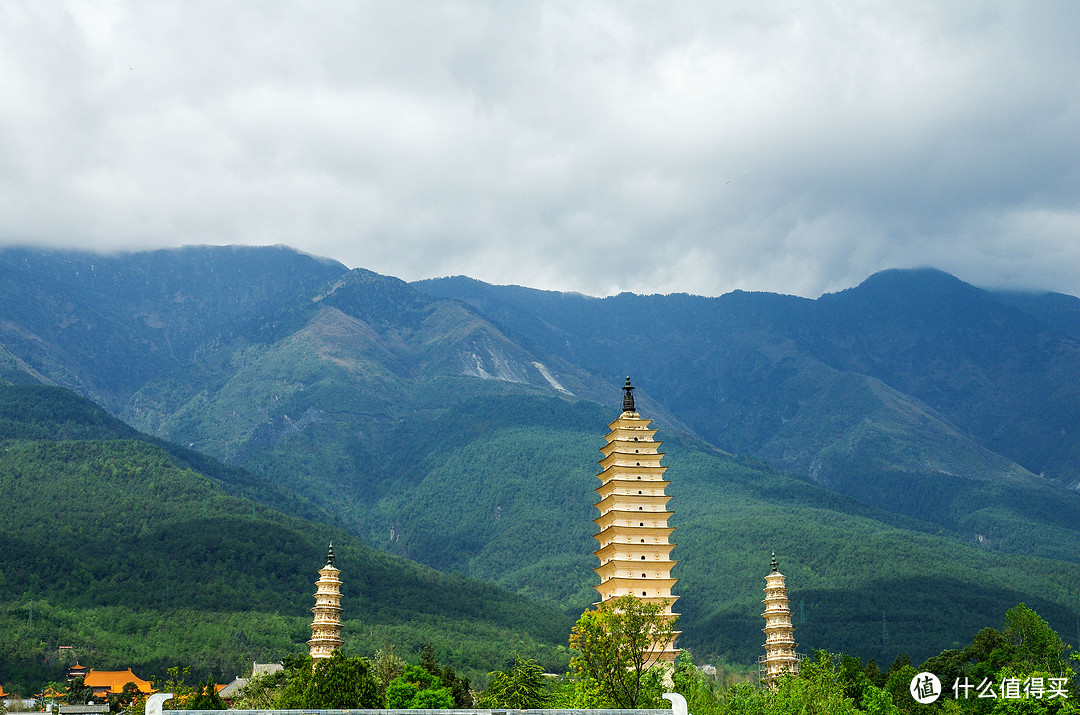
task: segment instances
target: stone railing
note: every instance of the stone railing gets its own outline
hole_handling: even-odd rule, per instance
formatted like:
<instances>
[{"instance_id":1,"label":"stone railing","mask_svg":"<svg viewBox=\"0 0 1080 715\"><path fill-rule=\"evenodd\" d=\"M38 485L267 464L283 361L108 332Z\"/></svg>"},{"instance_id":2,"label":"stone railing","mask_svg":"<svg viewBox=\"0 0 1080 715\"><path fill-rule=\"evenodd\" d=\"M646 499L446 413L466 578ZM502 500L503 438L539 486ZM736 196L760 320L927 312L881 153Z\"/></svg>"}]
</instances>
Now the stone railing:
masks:
<instances>
[{"instance_id":1,"label":"stone railing","mask_svg":"<svg viewBox=\"0 0 1080 715\"><path fill-rule=\"evenodd\" d=\"M672 709L538 709L519 710L505 708L485 709L345 709L249 710L208 711L204 710L171 710L168 715L435 715L689 715L685 699L677 693L667 693L662 696L672 703ZM146 704L146 715L162 715L162 704L174 696L169 693L157 693L149 697Z\"/></svg>"}]
</instances>

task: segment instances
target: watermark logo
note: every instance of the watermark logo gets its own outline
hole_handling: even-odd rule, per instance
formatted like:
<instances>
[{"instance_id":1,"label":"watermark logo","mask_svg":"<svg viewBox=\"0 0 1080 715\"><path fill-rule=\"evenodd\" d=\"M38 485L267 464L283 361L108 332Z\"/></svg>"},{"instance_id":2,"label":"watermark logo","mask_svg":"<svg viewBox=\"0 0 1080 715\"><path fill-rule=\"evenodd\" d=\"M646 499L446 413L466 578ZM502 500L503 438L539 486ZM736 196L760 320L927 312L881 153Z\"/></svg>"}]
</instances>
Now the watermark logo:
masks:
<instances>
[{"instance_id":1,"label":"watermark logo","mask_svg":"<svg viewBox=\"0 0 1080 715\"><path fill-rule=\"evenodd\" d=\"M942 693L941 682L935 674L928 672L920 672L911 681L909 689L912 697L920 704L929 704L937 701Z\"/></svg>"},{"instance_id":2,"label":"watermark logo","mask_svg":"<svg viewBox=\"0 0 1080 715\"><path fill-rule=\"evenodd\" d=\"M956 700L973 698L1008 699L1068 699L1068 679L1051 677L1003 678L999 684L985 677L977 686L966 677L956 679L952 686L953 695ZM943 694L941 683L937 676L928 672L920 672L912 679L909 688L912 698L921 704L930 704L936 702Z\"/></svg>"},{"instance_id":3,"label":"watermark logo","mask_svg":"<svg viewBox=\"0 0 1080 715\"><path fill-rule=\"evenodd\" d=\"M983 678L979 685L974 685L966 676L952 684L955 699L984 698L1025 699L1044 699L1051 700L1057 698L1068 699L1068 678L1059 678L1029 677L1022 680L1018 678L1003 678L1000 683L995 683L988 678Z\"/></svg>"}]
</instances>

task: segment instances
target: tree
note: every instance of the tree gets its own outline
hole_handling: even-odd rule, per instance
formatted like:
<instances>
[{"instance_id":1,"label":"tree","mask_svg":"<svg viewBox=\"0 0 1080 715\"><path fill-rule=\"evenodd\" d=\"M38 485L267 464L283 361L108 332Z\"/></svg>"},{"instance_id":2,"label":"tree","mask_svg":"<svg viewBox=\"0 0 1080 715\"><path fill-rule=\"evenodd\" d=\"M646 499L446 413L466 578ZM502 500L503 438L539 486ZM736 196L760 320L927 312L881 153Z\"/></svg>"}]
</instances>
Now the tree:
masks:
<instances>
[{"instance_id":1,"label":"tree","mask_svg":"<svg viewBox=\"0 0 1080 715\"><path fill-rule=\"evenodd\" d=\"M447 665L442 668L442 672L440 678L444 684L450 691L454 700L454 707L461 708L473 707L473 697L469 678L463 676L459 677L451 666Z\"/></svg>"},{"instance_id":2,"label":"tree","mask_svg":"<svg viewBox=\"0 0 1080 715\"><path fill-rule=\"evenodd\" d=\"M430 708L435 709L455 707L454 697L450 689L444 687L440 678L421 666L406 665L403 674L389 683L386 692L386 708Z\"/></svg>"},{"instance_id":3,"label":"tree","mask_svg":"<svg viewBox=\"0 0 1080 715\"><path fill-rule=\"evenodd\" d=\"M385 703L387 687L391 681L403 674L405 667L405 662L394 654L394 646L389 644L384 648L376 651L372 663L373 672L379 692L380 699Z\"/></svg>"},{"instance_id":4,"label":"tree","mask_svg":"<svg viewBox=\"0 0 1080 715\"><path fill-rule=\"evenodd\" d=\"M427 643L422 649L420 663L421 667L436 678L440 677L440 669L438 661L435 655L433 646Z\"/></svg>"},{"instance_id":5,"label":"tree","mask_svg":"<svg viewBox=\"0 0 1080 715\"><path fill-rule=\"evenodd\" d=\"M853 656L841 654L837 674L837 681L843 688L844 696L851 699L858 707L862 707L862 700L866 691L874 685L865 672L860 659Z\"/></svg>"},{"instance_id":6,"label":"tree","mask_svg":"<svg viewBox=\"0 0 1080 715\"><path fill-rule=\"evenodd\" d=\"M370 663L366 658L348 657L335 650L330 659L321 659L312 668L310 656L290 661L290 665L294 665L296 675L285 689L278 703L278 708L291 709L343 709L380 708L383 704L379 698L377 685L371 671Z\"/></svg>"},{"instance_id":7,"label":"tree","mask_svg":"<svg viewBox=\"0 0 1080 715\"><path fill-rule=\"evenodd\" d=\"M287 666L282 669L252 677L241 690L239 696L234 702L234 708L244 710L265 710L274 709L280 698L284 689L288 686L295 674L295 670ZM289 656L284 661L289 663ZM311 667L309 661L307 668Z\"/></svg>"},{"instance_id":8,"label":"tree","mask_svg":"<svg viewBox=\"0 0 1080 715\"><path fill-rule=\"evenodd\" d=\"M123 687L119 694L109 694L108 699L111 712L119 712L127 709L139 698L140 694L138 686L133 682L128 682Z\"/></svg>"},{"instance_id":9,"label":"tree","mask_svg":"<svg viewBox=\"0 0 1080 715\"><path fill-rule=\"evenodd\" d=\"M515 664L508 670L489 673L489 688L480 696L479 705L486 708L536 709L546 708L551 699L551 695L544 683L543 669L537 661L521 657L515 654Z\"/></svg>"},{"instance_id":10,"label":"tree","mask_svg":"<svg viewBox=\"0 0 1080 715\"><path fill-rule=\"evenodd\" d=\"M808 715L838 715L858 712L853 700L845 694L844 674L836 665L843 663L843 658L821 650L816 650L813 657L802 661L798 676L782 676L778 681L769 712L786 713L798 713Z\"/></svg>"},{"instance_id":11,"label":"tree","mask_svg":"<svg viewBox=\"0 0 1080 715\"><path fill-rule=\"evenodd\" d=\"M695 666L689 651L683 650L680 654L674 671L672 675L674 690L685 697L690 712L705 715L716 710L718 706L718 700L714 679L706 675Z\"/></svg>"},{"instance_id":12,"label":"tree","mask_svg":"<svg viewBox=\"0 0 1080 715\"><path fill-rule=\"evenodd\" d=\"M193 697L189 701L188 709L197 710L222 710L226 709L226 705L218 693L217 689L212 677L208 675L207 680Z\"/></svg>"},{"instance_id":13,"label":"tree","mask_svg":"<svg viewBox=\"0 0 1080 715\"><path fill-rule=\"evenodd\" d=\"M473 701L469 679L465 677L458 677L453 668L448 665L441 667L435 655L433 646L429 644L422 649L420 667L441 681L442 685L450 691L454 700L454 706L460 708L472 707Z\"/></svg>"},{"instance_id":14,"label":"tree","mask_svg":"<svg viewBox=\"0 0 1080 715\"><path fill-rule=\"evenodd\" d=\"M951 649L946 649L939 654L928 659L918 668L919 672L930 672L935 674L943 684L947 686L955 682L961 676L968 661L963 650Z\"/></svg>"},{"instance_id":15,"label":"tree","mask_svg":"<svg viewBox=\"0 0 1080 715\"><path fill-rule=\"evenodd\" d=\"M88 703L94 696L93 690L89 687L85 685L83 676L73 680L68 687L66 699L68 705L80 705Z\"/></svg>"},{"instance_id":16,"label":"tree","mask_svg":"<svg viewBox=\"0 0 1080 715\"><path fill-rule=\"evenodd\" d=\"M1020 603L1006 612L1003 635L1016 648L1014 657L1017 662L1029 668L1035 667L1052 672L1060 671L1065 645L1061 639L1045 620L1024 604Z\"/></svg>"},{"instance_id":17,"label":"tree","mask_svg":"<svg viewBox=\"0 0 1080 715\"><path fill-rule=\"evenodd\" d=\"M881 671L874 658L870 658L864 670L865 673L872 684L880 688L884 685L886 681L885 674Z\"/></svg>"},{"instance_id":18,"label":"tree","mask_svg":"<svg viewBox=\"0 0 1080 715\"><path fill-rule=\"evenodd\" d=\"M580 679L590 679L596 682L602 695L614 705L621 708L631 708L657 706L662 675L652 668L657 662L660 650L656 646L669 644L673 640L675 619L664 614L665 604L644 601L631 594L599 604L598 608L584 612L571 631L570 644L578 653L571 661L571 668Z\"/></svg>"},{"instance_id":19,"label":"tree","mask_svg":"<svg viewBox=\"0 0 1080 715\"><path fill-rule=\"evenodd\" d=\"M919 672L909 663L894 669L890 669L886 684L883 688L897 707L906 712L914 712L919 706L910 693L910 683Z\"/></svg>"},{"instance_id":20,"label":"tree","mask_svg":"<svg viewBox=\"0 0 1080 715\"><path fill-rule=\"evenodd\" d=\"M187 709L189 702L199 693L199 687L187 684L187 679L191 674L191 668L187 666L173 666L166 670L168 677L163 686L154 680L155 691L173 693L174 697L163 704L163 709Z\"/></svg>"}]
</instances>

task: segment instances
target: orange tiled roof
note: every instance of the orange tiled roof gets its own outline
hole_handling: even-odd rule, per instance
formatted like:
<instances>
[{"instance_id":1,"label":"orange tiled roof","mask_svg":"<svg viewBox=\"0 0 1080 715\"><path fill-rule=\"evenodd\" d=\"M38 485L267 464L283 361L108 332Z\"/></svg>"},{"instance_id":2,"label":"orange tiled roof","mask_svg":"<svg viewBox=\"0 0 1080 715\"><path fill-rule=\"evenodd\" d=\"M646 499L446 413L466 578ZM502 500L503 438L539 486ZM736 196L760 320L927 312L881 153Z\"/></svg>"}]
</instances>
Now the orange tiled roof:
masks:
<instances>
[{"instance_id":1,"label":"orange tiled roof","mask_svg":"<svg viewBox=\"0 0 1080 715\"><path fill-rule=\"evenodd\" d=\"M122 692L124 685L130 682L135 683L141 693L148 694L153 692L151 683L134 675L130 668L123 671L98 671L90 668L83 681L86 686L96 690L107 688L108 692L117 694Z\"/></svg>"},{"instance_id":2,"label":"orange tiled roof","mask_svg":"<svg viewBox=\"0 0 1080 715\"><path fill-rule=\"evenodd\" d=\"M6 697L7 695L4 690L1 684L0 687L0 697Z\"/></svg>"}]
</instances>

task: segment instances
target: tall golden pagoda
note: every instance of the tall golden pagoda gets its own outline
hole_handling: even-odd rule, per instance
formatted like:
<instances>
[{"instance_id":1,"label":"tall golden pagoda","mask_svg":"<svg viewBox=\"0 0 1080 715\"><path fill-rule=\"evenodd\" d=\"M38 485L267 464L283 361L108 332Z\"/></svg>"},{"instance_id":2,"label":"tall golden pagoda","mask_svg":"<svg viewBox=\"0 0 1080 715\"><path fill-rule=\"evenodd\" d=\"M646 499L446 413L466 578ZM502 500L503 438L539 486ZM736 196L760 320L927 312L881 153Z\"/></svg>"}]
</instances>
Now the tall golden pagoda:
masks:
<instances>
[{"instance_id":1,"label":"tall golden pagoda","mask_svg":"<svg viewBox=\"0 0 1080 715\"><path fill-rule=\"evenodd\" d=\"M648 428L651 420L641 418L636 411L632 385L628 376L624 388L623 412L611 425L602 451L599 496L596 506L601 515L594 521L600 530L595 536L601 547L593 553L600 559L600 566L594 569L602 582L596 587L603 603L630 593L646 602L664 604L664 612L673 620L678 615L671 610L676 597L670 591L678 579L671 578L670 571L677 562L670 559L670 552L675 545L668 541L673 528L668 526L669 512L666 505L670 497L665 495L665 467L660 464L663 453L658 450L662 442L654 440L655 430ZM658 661L673 662L679 653L672 638L671 642L655 644L653 652Z\"/></svg>"},{"instance_id":2,"label":"tall golden pagoda","mask_svg":"<svg viewBox=\"0 0 1080 715\"><path fill-rule=\"evenodd\" d=\"M780 675L786 673L798 675L800 656L795 652L796 644L793 637L793 628L784 575L779 572L775 554L772 553L771 572L765 577L766 581L763 616L767 626L762 630L766 635L765 654L759 658L759 679L767 685L772 686Z\"/></svg>"},{"instance_id":3,"label":"tall golden pagoda","mask_svg":"<svg viewBox=\"0 0 1080 715\"><path fill-rule=\"evenodd\" d=\"M331 542L328 549L326 566L319 570L320 578L316 581L315 606L311 609L315 617L311 625L312 637L308 642L312 659L331 658L333 651L341 647L341 582L337 575L341 572L334 565L334 556Z\"/></svg>"}]
</instances>

